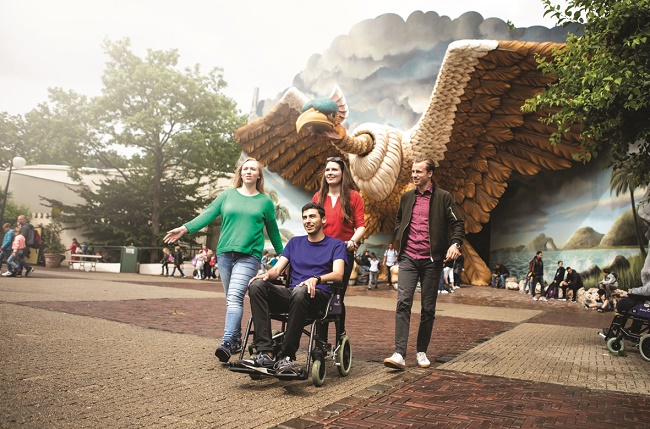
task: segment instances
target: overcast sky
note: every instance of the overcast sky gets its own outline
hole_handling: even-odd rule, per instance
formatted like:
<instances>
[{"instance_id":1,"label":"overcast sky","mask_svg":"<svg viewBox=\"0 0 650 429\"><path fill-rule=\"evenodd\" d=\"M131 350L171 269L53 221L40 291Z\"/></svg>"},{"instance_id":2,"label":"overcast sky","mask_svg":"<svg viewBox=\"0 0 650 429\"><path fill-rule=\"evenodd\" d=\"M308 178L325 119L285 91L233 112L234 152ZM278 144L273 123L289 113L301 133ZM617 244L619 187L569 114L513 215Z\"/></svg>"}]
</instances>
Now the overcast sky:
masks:
<instances>
[{"instance_id":1,"label":"overcast sky","mask_svg":"<svg viewBox=\"0 0 650 429\"><path fill-rule=\"evenodd\" d=\"M254 87L260 87L260 99L271 98L292 84L294 77L305 68L311 55L327 50L337 36L346 35L356 23L387 13L396 13L405 19L415 10L433 11L454 19L468 11L478 11L484 18L495 17L511 21L518 27L541 25L551 27L556 23L543 17L543 8L540 0L399 0L331 1L316 3L293 0L261 1L186 0L182 2L167 0L121 0L103 1L79 0L0 0L0 110L14 114L25 113L47 98L47 88L56 86L88 95L97 95L101 87L100 79L106 59L100 47L105 37L114 40L129 37L136 53L143 55L147 48L160 49L176 48L180 51L182 65L200 64L205 71L215 67L223 67L228 85L225 94L235 99L242 111L249 112Z\"/></svg>"}]
</instances>

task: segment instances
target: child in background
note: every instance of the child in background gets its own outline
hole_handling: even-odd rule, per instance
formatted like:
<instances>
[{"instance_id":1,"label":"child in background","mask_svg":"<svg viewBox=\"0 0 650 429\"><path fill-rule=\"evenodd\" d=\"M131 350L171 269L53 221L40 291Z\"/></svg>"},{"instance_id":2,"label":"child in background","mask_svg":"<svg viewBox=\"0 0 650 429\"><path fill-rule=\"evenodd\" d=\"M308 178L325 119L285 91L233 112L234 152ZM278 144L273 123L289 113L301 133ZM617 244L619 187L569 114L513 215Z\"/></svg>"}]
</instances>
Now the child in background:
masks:
<instances>
[{"instance_id":1,"label":"child in background","mask_svg":"<svg viewBox=\"0 0 650 429\"><path fill-rule=\"evenodd\" d=\"M196 274L194 278L199 280L203 279L203 270L205 262L205 253L201 252L197 254L196 259Z\"/></svg>"},{"instance_id":2,"label":"child in background","mask_svg":"<svg viewBox=\"0 0 650 429\"><path fill-rule=\"evenodd\" d=\"M173 261L173 257L170 252L169 248L164 248L163 251L163 255L161 261L160 260L161 265L161 269L162 271L160 275L163 276L168 276L169 274L168 264Z\"/></svg>"},{"instance_id":3,"label":"child in background","mask_svg":"<svg viewBox=\"0 0 650 429\"><path fill-rule=\"evenodd\" d=\"M175 250L173 255L174 261L174 266L171 274L172 275L168 276L173 278L176 271L178 268L181 278L186 278L182 269L183 263L183 257L181 251L180 246L175 246Z\"/></svg>"},{"instance_id":4,"label":"child in background","mask_svg":"<svg viewBox=\"0 0 650 429\"><path fill-rule=\"evenodd\" d=\"M377 279L379 268L379 261L377 258L376 254L373 252L371 255L370 261L369 278L368 289L370 290L371 289L371 285L374 284L376 289L378 287L377 283Z\"/></svg>"}]
</instances>

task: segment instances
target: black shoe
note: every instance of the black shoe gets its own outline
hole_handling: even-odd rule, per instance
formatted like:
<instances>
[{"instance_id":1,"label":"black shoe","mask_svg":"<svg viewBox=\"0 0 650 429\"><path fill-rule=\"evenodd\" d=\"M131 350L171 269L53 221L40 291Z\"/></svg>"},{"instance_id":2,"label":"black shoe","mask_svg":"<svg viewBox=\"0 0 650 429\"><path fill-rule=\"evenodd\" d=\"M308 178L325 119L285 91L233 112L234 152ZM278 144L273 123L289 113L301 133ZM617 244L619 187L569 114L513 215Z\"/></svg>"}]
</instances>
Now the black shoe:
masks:
<instances>
[{"instance_id":1,"label":"black shoe","mask_svg":"<svg viewBox=\"0 0 650 429\"><path fill-rule=\"evenodd\" d=\"M221 345L215 350L215 355L219 360L220 362L224 363L228 362L230 358L232 355L231 349L232 347L230 342L228 341L223 341Z\"/></svg>"},{"instance_id":2,"label":"black shoe","mask_svg":"<svg viewBox=\"0 0 650 429\"><path fill-rule=\"evenodd\" d=\"M27 271L25 275L25 277L27 277L31 275L35 270L33 267Z\"/></svg>"},{"instance_id":3,"label":"black shoe","mask_svg":"<svg viewBox=\"0 0 650 429\"><path fill-rule=\"evenodd\" d=\"M276 363L276 360L272 358L266 353L257 353L259 354L249 357L251 358L236 361L235 366L245 367L260 368L272 369Z\"/></svg>"}]
</instances>

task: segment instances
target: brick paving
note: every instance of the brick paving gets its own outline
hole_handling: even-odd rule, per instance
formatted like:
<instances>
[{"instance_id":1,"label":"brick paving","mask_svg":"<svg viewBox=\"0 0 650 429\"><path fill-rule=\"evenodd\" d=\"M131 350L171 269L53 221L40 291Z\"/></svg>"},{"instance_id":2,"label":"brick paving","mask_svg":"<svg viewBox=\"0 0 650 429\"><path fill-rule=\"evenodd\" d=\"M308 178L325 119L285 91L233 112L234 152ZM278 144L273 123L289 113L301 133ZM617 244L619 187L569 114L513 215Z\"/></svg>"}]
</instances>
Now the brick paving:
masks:
<instances>
[{"instance_id":1,"label":"brick paving","mask_svg":"<svg viewBox=\"0 0 650 429\"><path fill-rule=\"evenodd\" d=\"M220 368L212 354L223 329L224 299L220 283L125 274L86 273L40 269L33 279L0 279L0 321L2 325L0 355L0 427L322 427L596 427L649 427L647 379L649 364L633 351L622 357L611 357L595 334L597 328L609 325L612 315L585 311L575 304L557 302L539 303L515 292L465 286L455 294L441 295L429 356L435 368L424 370L412 367L419 303L415 303L406 372L386 370L380 362L393 351L395 292L382 283L376 291L354 286L349 291L347 328L353 344L353 371L348 378L339 377L332 363L328 361L328 378L324 387L315 389L309 382L284 383L273 379L255 382ZM535 362L542 370L525 374ZM548 339L552 332L559 334L560 343ZM244 321L250 316L246 307Z\"/></svg>"}]
</instances>

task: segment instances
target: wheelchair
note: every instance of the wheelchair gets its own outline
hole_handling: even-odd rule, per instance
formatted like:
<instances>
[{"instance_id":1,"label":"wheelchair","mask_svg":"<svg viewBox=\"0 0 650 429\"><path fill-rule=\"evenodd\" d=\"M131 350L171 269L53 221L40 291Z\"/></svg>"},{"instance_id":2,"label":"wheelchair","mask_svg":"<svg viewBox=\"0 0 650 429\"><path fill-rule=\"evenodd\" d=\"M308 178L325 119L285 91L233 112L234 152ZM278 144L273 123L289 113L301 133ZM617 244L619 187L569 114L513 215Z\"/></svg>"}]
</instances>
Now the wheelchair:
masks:
<instances>
[{"instance_id":1,"label":"wheelchair","mask_svg":"<svg viewBox=\"0 0 650 429\"><path fill-rule=\"evenodd\" d=\"M350 339L347 334L339 332L340 317L343 310L341 296L343 285L339 282L328 282L332 292L326 306L321 310L309 315L304 325L302 333L309 338L305 367L300 369L296 374L277 374L259 371L252 368L238 366L234 363L229 363L229 371L248 374L252 380L258 380L264 377L274 377L281 380L306 380L310 378L314 386L320 387L324 384L326 377L326 362L328 358L333 359L339 375L345 377L350 373L352 362L352 351ZM285 313L270 313L271 320L281 322L281 329L272 329L273 354L277 357L281 349L289 314ZM256 352L254 340L249 344L250 337L255 335L252 316L248 322L243 339L242 350L239 357L241 361L244 357L247 350L252 357ZM336 342L333 347L319 338L318 333L321 327L334 322L336 333Z\"/></svg>"},{"instance_id":2,"label":"wheelchair","mask_svg":"<svg viewBox=\"0 0 650 429\"><path fill-rule=\"evenodd\" d=\"M616 313L610 327L599 334L607 343L608 350L613 354L618 355L622 355L625 350L625 341L633 342L639 349L641 355L646 361L650 361L650 299L637 301L625 314Z\"/></svg>"}]
</instances>

